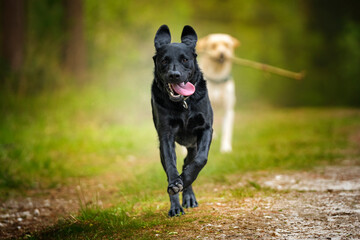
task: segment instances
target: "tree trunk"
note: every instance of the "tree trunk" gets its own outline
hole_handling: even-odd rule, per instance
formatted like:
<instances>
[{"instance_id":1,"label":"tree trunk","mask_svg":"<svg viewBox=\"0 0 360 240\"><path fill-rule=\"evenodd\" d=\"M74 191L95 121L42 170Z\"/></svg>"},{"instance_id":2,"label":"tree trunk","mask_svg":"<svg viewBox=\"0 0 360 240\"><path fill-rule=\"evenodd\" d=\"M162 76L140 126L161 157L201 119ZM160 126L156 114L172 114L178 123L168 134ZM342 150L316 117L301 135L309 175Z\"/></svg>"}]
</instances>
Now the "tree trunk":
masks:
<instances>
[{"instance_id":1,"label":"tree trunk","mask_svg":"<svg viewBox=\"0 0 360 240\"><path fill-rule=\"evenodd\" d=\"M12 71L19 71L23 65L24 57L25 35L25 4L24 0L1 0L1 7L0 5L1 12L2 34L1 54L3 58Z\"/></svg>"},{"instance_id":2,"label":"tree trunk","mask_svg":"<svg viewBox=\"0 0 360 240\"><path fill-rule=\"evenodd\" d=\"M83 11L83 0L64 0L65 17L66 25L66 33L64 59L64 69L71 74L80 79L83 77L86 69L86 50L84 40L84 34Z\"/></svg>"}]
</instances>

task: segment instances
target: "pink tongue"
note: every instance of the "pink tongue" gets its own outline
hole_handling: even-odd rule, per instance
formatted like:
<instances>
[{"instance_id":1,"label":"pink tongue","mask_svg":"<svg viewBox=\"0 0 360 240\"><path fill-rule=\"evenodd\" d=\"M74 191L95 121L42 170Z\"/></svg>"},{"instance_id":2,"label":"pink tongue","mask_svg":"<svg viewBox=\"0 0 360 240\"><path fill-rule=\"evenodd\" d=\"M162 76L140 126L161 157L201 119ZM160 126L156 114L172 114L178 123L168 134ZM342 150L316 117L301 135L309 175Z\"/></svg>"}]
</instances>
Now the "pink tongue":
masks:
<instances>
[{"instance_id":1,"label":"pink tongue","mask_svg":"<svg viewBox=\"0 0 360 240\"><path fill-rule=\"evenodd\" d=\"M188 96L192 95L195 91L195 86L189 82L185 83L187 84L183 83L175 84L171 84L172 87L175 92L179 94L184 96Z\"/></svg>"}]
</instances>

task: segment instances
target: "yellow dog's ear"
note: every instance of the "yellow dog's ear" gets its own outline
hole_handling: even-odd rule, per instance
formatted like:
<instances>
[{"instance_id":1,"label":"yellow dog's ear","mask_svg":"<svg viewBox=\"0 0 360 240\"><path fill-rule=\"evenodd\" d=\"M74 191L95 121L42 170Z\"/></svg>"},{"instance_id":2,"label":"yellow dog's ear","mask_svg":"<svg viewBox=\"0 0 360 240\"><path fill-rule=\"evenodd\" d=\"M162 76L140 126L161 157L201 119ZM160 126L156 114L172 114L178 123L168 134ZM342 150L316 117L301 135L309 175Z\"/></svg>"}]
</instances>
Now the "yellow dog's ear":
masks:
<instances>
[{"instance_id":1,"label":"yellow dog's ear","mask_svg":"<svg viewBox=\"0 0 360 240\"><path fill-rule=\"evenodd\" d=\"M198 40L196 48L197 51L200 52L205 51L208 39L209 36L206 36Z\"/></svg>"},{"instance_id":2,"label":"yellow dog's ear","mask_svg":"<svg viewBox=\"0 0 360 240\"><path fill-rule=\"evenodd\" d=\"M237 39L233 37L231 37L231 39L233 43L234 48L239 47L241 44L241 42Z\"/></svg>"}]
</instances>

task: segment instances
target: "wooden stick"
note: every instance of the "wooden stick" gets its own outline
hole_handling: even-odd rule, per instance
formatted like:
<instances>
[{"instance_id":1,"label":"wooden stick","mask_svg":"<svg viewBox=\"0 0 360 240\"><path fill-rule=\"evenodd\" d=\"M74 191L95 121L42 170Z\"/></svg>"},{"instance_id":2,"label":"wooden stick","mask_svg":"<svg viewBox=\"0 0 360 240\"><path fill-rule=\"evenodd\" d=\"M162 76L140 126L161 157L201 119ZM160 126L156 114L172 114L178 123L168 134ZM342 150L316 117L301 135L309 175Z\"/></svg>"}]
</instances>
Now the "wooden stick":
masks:
<instances>
[{"instance_id":1,"label":"wooden stick","mask_svg":"<svg viewBox=\"0 0 360 240\"><path fill-rule=\"evenodd\" d=\"M276 74L294 79L299 80L303 79L305 76L305 71L302 71L298 73L287 70L269 65L267 64L261 63L254 61L246 59L236 57L232 57L231 60L235 63L241 65L250 67L264 71L270 72ZM200 51L199 53L207 54L205 51ZM214 58L213 57L208 54L208 56L212 58Z\"/></svg>"},{"instance_id":2,"label":"wooden stick","mask_svg":"<svg viewBox=\"0 0 360 240\"><path fill-rule=\"evenodd\" d=\"M294 79L299 80L303 79L305 75L305 72L303 71L299 73L290 71L280 68L269 65L246 59L236 57L232 57L231 60L235 63L241 65L255 68L261 70L269 72Z\"/></svg>"}]
</instances>

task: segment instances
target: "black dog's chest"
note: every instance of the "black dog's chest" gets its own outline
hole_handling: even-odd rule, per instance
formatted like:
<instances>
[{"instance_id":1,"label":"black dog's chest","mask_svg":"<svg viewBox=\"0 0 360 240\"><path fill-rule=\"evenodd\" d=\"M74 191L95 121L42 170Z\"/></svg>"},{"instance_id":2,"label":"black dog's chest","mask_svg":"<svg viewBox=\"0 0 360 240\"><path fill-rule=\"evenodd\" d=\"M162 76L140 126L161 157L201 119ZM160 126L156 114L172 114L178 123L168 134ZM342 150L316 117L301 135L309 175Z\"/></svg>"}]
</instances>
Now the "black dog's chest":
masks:
<instances>
[{"instance_id":1,"label":"black dog's chest","mask_svg":"<svg viewBox=\"0 0 360 240\"><path fill-rule=\"evenodd\" d=\"M199 130L203 130L205 127L205 119L202 113L193 113L191 114L185 115L181 115L178 117L174 117L169 120L169 124L172 128L176 128L180 131L191 132L189 133Z\"/></svg>"},{"instance_id":2,"label":"black dog's chest","mask_svg":"<svg viewBox=\"0 0 360 240\"><path fill-rule=\"evenodd\" d=\"M187 115L177 118L170 119L170 123L169 125L171 126L175 133L175 140L180 144L186 146L192 145L192 144L196 143L198 134L206 128L205 123L205 119L202 113L193 113L188 115Z\"/></svg>"}]
</instances>

